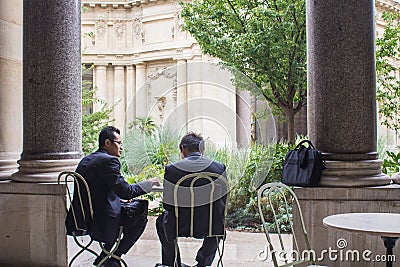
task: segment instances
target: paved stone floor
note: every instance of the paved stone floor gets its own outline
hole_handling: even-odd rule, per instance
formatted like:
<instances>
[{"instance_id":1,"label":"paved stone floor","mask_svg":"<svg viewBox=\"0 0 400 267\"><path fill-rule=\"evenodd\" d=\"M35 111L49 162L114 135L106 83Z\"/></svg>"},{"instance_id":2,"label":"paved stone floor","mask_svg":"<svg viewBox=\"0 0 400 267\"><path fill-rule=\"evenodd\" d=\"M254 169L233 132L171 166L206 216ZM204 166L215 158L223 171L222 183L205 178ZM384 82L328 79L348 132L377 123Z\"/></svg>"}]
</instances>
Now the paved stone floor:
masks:
<instances>
[{"instance_id":1,"label":"paved stone floor","mask_svg":"<svg viewBox=\"0 0 400 267\"><path fill-rule=\"evenodd\" d=\"M259 252L265 249L266 239L264 233L250 233L244 232L228 231L223 258L223 263L225 267L253 267L274 266L269 260L265 261L260 260L258 256ZM157 262L161 262L160 245L156 232L155 225L155 217L149 217L149 221L146 230L140 239L128 253L123 256L129 267L153 267ZM197 250L201 244L201 240L185 238L180 238L179 242L180 246L182 261L187 264L191 264L195 257ZM74 262L73 266L92 266L95 257L92 254L85 252ZM69 254L70 258L76 252L78 248L74 243L73 238L68 239ZM91 246L94 250L99 251L97 243ZM286 235L284 240L290 243L290 236ZM217 266L217 260L214 260L213 266Z\"/></svg>"}]
</instances>

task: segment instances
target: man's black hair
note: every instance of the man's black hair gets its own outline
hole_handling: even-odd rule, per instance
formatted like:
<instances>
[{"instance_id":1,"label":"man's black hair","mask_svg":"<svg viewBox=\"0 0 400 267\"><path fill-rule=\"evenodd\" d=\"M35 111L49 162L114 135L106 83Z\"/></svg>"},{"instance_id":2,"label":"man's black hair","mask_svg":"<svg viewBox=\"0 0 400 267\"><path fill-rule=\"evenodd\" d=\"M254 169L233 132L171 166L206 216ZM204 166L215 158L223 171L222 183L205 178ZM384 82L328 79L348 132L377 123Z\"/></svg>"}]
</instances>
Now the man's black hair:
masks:
<instances>
[{"instance_id":1,"label":"man's black hair","mask_svg":"<svg viewBox=\"0 0 400 267\"><path fill-rule=\"evenodd\" d=\"M99 144L99 149L101 149L105 144L105 140L108 139L113 142L115 138L115 134L114 133L120 134L120 130L117 128L113 126L105 126L101 131L99 135L99 140L98 138Z\"/></svg>"},{"instance_id":2,"label":"man's black hair","mask_svg":"<svg viewBox=\"0 0 400 267\"><path fill-rule=\"evenodd\" d=\"M186 148L188 152L203 152L204 150L204 142L203 137L200 136L200 135L193 132L189 132L191 133L187 133L181 140L179 147L182 152L182 147Z\"/></svg>"}]
</instances>

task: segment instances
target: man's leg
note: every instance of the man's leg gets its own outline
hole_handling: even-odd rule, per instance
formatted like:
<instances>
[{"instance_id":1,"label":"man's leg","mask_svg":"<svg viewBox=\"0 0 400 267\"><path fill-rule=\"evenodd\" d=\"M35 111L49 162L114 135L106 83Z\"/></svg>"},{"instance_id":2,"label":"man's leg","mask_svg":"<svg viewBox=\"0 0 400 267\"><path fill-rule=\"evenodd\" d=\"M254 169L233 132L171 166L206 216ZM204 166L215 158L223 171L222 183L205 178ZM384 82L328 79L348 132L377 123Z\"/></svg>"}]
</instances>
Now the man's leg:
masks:
<instances>
[{"instance_id":1,"label":"man's leg","mask_svg":"<svg viewBox=\"0 0 400 267\"><path fill-rule=\"evenodd\" d=\"M165 265L174 267L175 255L175 247L174 242L169 242L166 237L166 235L164 231L163 221L163 217L164 213L157 218L156 223L156 227L158 236L161 243L162 249L162 264ZM177 255L177 262L178 266L181 266L181 262L179 250L178 248Z\"/></svg>"},{"instance_id":2,"label":"man's leg","mask_svg":"<svg viewBox=\"0 0 400 267\"><path fill-rule=\"evenodd\" d=\"M211 265L213 261L221 238L219 237L207 237L205 238L204 238L202 246L199 250L196 257L196 261L198 262L198 267L211 266Z\"/></svg>"},{"instance_id":3,"label":"man's leg","mask_svg":"<svg viewBox=\"0 0 400 267\"><path fill-rule=\"evenodd\" d=\"M138 217L137 223L123 224L123 237L115 253L113 253L121 258L122 254L126 254L129 250L136 242L140 237L144 231L147 224L147 213L146 215L142 214L139 219Z\"/></svg>"}]
</instances>

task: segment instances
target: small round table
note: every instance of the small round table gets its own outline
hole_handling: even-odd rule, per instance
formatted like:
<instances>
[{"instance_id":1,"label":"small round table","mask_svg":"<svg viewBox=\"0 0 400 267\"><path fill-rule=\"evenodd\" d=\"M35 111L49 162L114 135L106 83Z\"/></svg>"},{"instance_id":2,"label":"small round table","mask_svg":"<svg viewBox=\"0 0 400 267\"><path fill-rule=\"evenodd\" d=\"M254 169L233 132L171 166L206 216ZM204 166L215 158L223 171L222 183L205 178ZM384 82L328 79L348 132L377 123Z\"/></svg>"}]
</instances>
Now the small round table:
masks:
<instances>
[{"instance_id":1,"label":"small round table","mask_svg":"<svg viewBox=\"0 0 400 267\"><path fill-rule=\"evenodd\" d=\"M379 235L383 239L386 250L387 259L386 266L388 267L392 267L393 263L392 261L393 249L397 240L400 236L400 214L392 213L347 213L343 214L339 214L328 216L323 219L323 225L340 230L375 235Z\"/></svg>"}]
</instances>

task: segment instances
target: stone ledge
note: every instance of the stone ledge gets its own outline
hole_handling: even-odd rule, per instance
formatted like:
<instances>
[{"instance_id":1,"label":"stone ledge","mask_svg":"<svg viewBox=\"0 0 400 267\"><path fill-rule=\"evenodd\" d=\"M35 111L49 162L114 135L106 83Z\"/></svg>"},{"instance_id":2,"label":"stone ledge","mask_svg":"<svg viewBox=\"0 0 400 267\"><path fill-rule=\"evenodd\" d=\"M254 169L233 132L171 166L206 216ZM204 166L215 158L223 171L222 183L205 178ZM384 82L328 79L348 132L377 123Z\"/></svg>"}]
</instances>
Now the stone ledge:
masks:
<instances>
[{"instance_id":1,"label":"stone ledge","mask_svg":"<svg viewBox=\"0 0 400 267\"><path fill-rule=\"evenodd\" d=\"M10 180L5 181L0 181L0 194L14 194L37 195L66 195L66 187L64 183L60 185L56 183L26 183L14 182Z\"/></svg>"},{"instance_id":2,"label":"stone ledge","mask_svg":"<svg viewBox=\"0 0 400 267\"><path fill-rule=\"evenodd\" d=\"M294 190L299 200L333 200L337 201L344 200L356 200L363 201L380 200L384 199L385 201L396 200L400 200L400 196L399 191L400 185L392 184L392 185L377 187L355 188L329 188L325 187L305 188L296 187Z\"/></svg>"}]
</instances>

